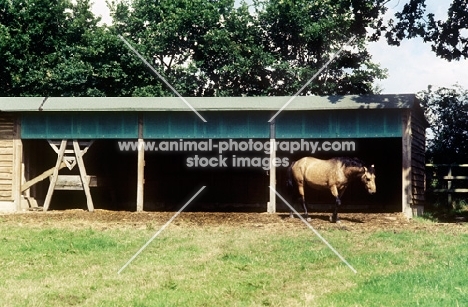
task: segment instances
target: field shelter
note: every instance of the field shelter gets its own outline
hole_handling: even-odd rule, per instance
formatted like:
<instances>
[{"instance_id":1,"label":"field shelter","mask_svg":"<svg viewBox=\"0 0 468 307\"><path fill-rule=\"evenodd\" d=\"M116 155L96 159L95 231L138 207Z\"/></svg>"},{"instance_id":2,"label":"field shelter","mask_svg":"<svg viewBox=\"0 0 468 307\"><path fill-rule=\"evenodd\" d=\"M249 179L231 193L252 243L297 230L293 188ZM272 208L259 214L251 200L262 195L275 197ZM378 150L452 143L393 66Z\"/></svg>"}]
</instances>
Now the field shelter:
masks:
<instances>
[{"instance_id":1,"label":"field shelter","mask_svg":"<svg viewBox=\"0 0 468 307\"><path fill-rule=\"evenodd\" d=\"M358 210L364 209L405 213L408 217L420 214L424 207L425 165L425 131L427 124L417 98L412 94L396 95L300 96L293 99L282 112L277 113L292 97L233 97L185 98L198 115L179 97L84 97L0 97L0 210L4 211L73 209L78 208L92 211L96 208L138 211L175 210L204 184L208 188L189 206L188 210L213 211L225 210L274 212L287 209L268 187L272 185L279 193L286 193L287 163L269 168L259 167L259 161L280 161L291 162L304 156L327 158L338 156L358 157L367 163L375 165L377 193L370 197L358 183L348 188L343 198L343 207ZM255 145L278 143L285 145L311 142L319 145L314 152L305 146L299 150L256 150L243 146L250 143ZM306 192L306 198L313 210L325 208L334 201L327 193ZM232 145L229 149L219 153L219 143ZM184 141L199 146L183 150ZM146 144L157 144L155 148L148 148ZM129 144L143 144L132 149ZM173 150L165 150L172 142ZM213 151L205 150L208 143Z\"/></svg>"}]
</instances>

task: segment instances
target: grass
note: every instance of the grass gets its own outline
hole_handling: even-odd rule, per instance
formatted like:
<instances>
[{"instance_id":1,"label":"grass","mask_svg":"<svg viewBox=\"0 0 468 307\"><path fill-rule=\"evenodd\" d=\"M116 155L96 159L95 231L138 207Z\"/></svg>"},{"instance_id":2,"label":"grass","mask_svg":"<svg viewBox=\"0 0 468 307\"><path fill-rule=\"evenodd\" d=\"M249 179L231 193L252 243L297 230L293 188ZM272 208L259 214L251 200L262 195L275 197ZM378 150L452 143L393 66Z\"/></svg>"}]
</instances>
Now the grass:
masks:
<instances>
[{"instance_id":1,"label":"grass","mask_svg":"<svg viewBox=\"0 0 468 307\"><path fill-rule=\"evenodd\" d=\"M152 226L141 229L116 229L96 230L88 228L68 229L55 228L51 225L40 228L1 223L0 228L0 305L7 306L320 306L468 306L468 291L466 287L466 268L468 264L468 232L463 226L443 228L421 222L421 230L381 231L370 232L348 231L339 228L319 231L357 270L356 275L307 229L300 227L277 229L231 227L227 226L191 227L170 226L118 276L117 272L125 263L155 232Z\"/></svg>"}]
</instances>

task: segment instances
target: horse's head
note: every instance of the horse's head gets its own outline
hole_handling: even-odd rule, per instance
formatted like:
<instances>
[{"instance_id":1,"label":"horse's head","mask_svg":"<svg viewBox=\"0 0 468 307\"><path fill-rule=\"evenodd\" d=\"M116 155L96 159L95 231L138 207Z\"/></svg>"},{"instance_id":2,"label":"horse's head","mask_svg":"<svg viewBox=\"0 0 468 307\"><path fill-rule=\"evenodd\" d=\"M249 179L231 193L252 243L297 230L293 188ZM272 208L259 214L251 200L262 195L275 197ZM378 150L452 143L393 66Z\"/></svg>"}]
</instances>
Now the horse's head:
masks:
<instances>
[{"instance_id":1,"label":"horse's head","mask_svg":"<svg viewBox=\"0 0 468 307\"><path fill-rule=\"evenodd\" d=\"M369 167L364 167L364 173L361 178L361 179L365 186L367 190L370 194L372 194L376 193L375 174L374 164Z\"/></svg>"}]
</instances>

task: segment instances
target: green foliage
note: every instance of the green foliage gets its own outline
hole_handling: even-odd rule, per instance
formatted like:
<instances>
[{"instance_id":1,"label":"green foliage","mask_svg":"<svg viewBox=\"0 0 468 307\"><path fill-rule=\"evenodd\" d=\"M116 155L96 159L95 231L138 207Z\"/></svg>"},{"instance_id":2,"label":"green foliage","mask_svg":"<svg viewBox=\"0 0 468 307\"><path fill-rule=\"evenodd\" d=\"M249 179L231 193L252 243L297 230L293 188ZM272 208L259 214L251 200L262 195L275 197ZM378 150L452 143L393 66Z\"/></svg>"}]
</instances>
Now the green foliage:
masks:
<instances>
[{"instance_id":1,"label":"green foliage","mask_svg":"<svg viewBox=\"0 0 468 307\"><path fill-rule=\"evenodd\" d=\"M466 163L466 159L468 151L468 90L464 89L459 86L455 86L452 88L439 88L434 90L430 87L425 91L420 92L419 96L427 118L429 122L433 137L428 139L427 159L433 163Z\"/></svg>"},{"instance_id":2,"label":"green foliage","mask_svg":"<svg viewBox=\"0 0 468 307\"><path fill-rule=\"evenodd\" d=\"M440 164L463 164L467 162L468 144L468 91L459 86L455 86L451 88L440 88L434 89L430 86L427 91L423 91L418 94L427 119L430 125L430 131L427 140L426 160L431 163ZM439 166L430 169L432 173L427 173L426 199L428 202L427 210L437 218L444 220L453 220L455 216L466 215L467 209L463 204L466 200L466 196L461 194L453 194L451 203L447 203L447 194L443 193L434 193L433 189L447 189L447 181L442 178L448 174L448 166ZM464 188L464 180L456 180L452 182L451 188ZM460 171L458 168L453 168L454 172ZM465 175L464 173L456 174L452 175Z\"/></svg>"},{"instance_id":3,"label":"green foliage","mask_svg":"<svg viewBox=\"0 0 468 307\"><path fill-rule=\"evenodd\" d=\"M324 65L331 56L353 35L357 36L352 48L348 48L304 94L363 94L373 92L373 83L375 79L385 78L386 72L373 62L365 47L365 27L374 22L384 10L375 7L373 1L336 1L332 3L319 1L268 1L255 3L250 7L244 3L237 7L229 0L215 2L210 0L191 1L181 0L175 1L164 0L156 2L135 1L131 4L121 2L113 3L116 33L124 33L132 42L139 42L138 48L157 68L185 96L292 95Z\"/></svg>"},{"instance_id":4,"label":"green foliage","mask_svg":"<svg viewBox=\"0 0 468 307\"><path fill-rule=\"evenodd\" d=\"M382 14L386 11L384 0L295 1L289 0L259 0L250 5L243 3L237 4L232 0L205 0L109 1L114 22L112 26L101 25L90 9L91 0L30 0L22 1L0 0L0 96L164 96L173 95L124 45L118 38L119 34L125 36L183 96L292 95L325 64L330 57L353 35L356 40L301 94L305 95L364 94L378 92L373 86L375 80L386 78L386 70L375 64L366 49L366 40L377 40L384 32L389 43L398 45L402 39L419 36L431 44L435 53L448 60L466 58L468 53L468 39L464 34L468 18L466 1L453 0L446 20L436 20L434 15L426 14L425 0L410 0L388 25L383 24Z\"/></svg>"},{"instance_id":5,"label":"green foliage","mask_svg":"<svg viewBox=\"0 0 468 307\"><path fill-rule=\"evenodd\" d=\"M449 61L455 60L459 60L463 58L468 58L468 37L467 33L468 25L468 2L465 0L453 0L448 9L446 20L436 20L434 14L426 12L427 7L424 0L410 0L404 6L403 10L395 15L397 21L391 21L388 30L386 34L387 40L391 45L399 45L401 40L406 38L423 37L424 41L430 43L433 51L440 57Z\"/></svg>"},{"instance_id":6,"label":"green foliage","mask_svg":"<svg viewBox=\"0 0 468 307\"><path fill-rule=\"evenodd\" d=\"M90 10L90 0L81 0L74 2L63 0L46 1L42 0L14 1L0 0L0 54L5 55L0 58L0 96L130 96L135 89L143 85L140 79L141 66L137 59L130 55L119 39L103 26L99 26L99 19L94 16ZM154 89L151 94L161 92Z\"/></svg>"},{"instance_id":7,"label":"green foliage","mask_svg":"<svg viewBox=\"0 0 468 307\"><path fill-rule=\"evenodd\" d=\"M366 49L366 27L378 28L384 11L381 0L299 1L259 1L250 6L245 3L238 5L232 0L207 0L109 1L113 18L112 26L99 25L99 20L90 11L91 0L70 1L66 0L35 0L19 1L0 0L0 53L5 56L0 57L0 96L163 96L174 95L158 79L154 77L133 53L118 39L118 35L124 35L183 96L292 95L323 66L330 57L354 34L357 39L301 94L362 94L374 92L373 84L375 79L385 78L386 72L372 61Z\"/></svg>"},{"instance_id":8,"label":"green foliage","mask_svg":"<svg viewBox=\"0 0 468 307\"><path fill-rule=\"evenodd\" d=\"M289 95L299 88L323 66L336 51L351 37L355 34L356 38L352 43L352 49L346 48L336 61L331 63L325 72L320 75L304 93L324 95L341 94L363 94L373 92L372 85L374 80L385 78L385 71L371 61L371 57L365 48L366 33L364 29L368 25L372 18L377 18L380 11L370 1L336 1L332 2L324 1L280 1L275 0L264 3L264 9L259 12L259 19L267 35L268 44L275 60L272 66L273 95Z\"/></svg>"}]
</instances>

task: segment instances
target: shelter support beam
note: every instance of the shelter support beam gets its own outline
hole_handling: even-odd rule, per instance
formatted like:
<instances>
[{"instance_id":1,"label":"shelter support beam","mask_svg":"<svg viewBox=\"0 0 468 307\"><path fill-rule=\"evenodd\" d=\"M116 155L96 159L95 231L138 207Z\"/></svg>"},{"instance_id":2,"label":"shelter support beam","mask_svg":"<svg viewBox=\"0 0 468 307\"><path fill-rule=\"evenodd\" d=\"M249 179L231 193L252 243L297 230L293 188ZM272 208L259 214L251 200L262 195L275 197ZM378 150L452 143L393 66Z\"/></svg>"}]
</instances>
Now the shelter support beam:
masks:
<instances>
[{"instance_id":1,"label":"shelter support beam","mask_svg":"<svg viewBox=\"0 0 468 307\"><path fill-rule=\"evenodd\" d=\"M269 201L267 205L267 213L276 213L276 193L275 195L276 187L276 167L274 162L276 157L275 142L276 133L275 132L276 127L275 126L275 120L270 121L270 159L269 182L269 187L270 185L269 194Z\"/></svg>"},{"instance_id":2,"label":"shelter support beam","mask_svg":"<svg viewBox=\"0 0 468 307\"><path fill-rule=\"evenodd\" d=\"M409 218L413 218L412 207L412 164L411 166L412 158L411 149L412 139L411 118L411 114L408 109L403 115L402 122L403 126L402 133L403 131L402 138L402 212Z\"/></svg>"},{"instance_id":3,"label":"shelter support beam","mask_svg":"<svg viewBox=\"0 0 468 307\"><path fill-rule=\"evenodd\" d=\"M137 168L137 188L136 211L138 212L142 212L144 203L144 171L145 161L144 157L145 149L143 135L143 117L140 113L138 120L138 145Z\"/></svg>"},{"instance_id":4,"label":"shelter support beam","mask_svg":"<svg viewBox=\"0 0 468 307\"><path fill-rule=\"evenodd\" d=\"M13 160L14 162L13 169L13 174L17 174L13 176L12 193L12 197L15 203L15 207L16 211L21 211L21 194L22 172L22 154L23 150L22 143L21 139L17 138L13 140L14 152L14 156Z\"/></svg>"}]
</instances>

